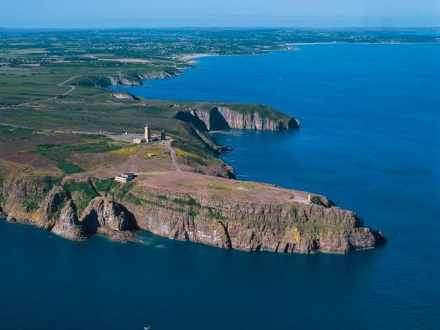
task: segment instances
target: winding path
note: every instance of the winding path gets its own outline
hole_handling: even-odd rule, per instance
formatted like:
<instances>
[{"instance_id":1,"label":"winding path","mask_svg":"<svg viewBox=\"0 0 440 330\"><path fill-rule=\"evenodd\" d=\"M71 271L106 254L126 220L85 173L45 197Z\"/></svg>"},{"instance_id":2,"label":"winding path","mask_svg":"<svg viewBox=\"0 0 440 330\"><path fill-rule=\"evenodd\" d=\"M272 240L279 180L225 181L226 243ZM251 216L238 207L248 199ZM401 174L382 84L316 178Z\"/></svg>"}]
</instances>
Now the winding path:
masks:
<instances>
[{"instance_id":1,"label":"winding path","mask_svg":"<svg viewBox=\"0 0 440 330\"><path fill-rule=\"evenodd\" d=\"M72 85L66 85L73 80L82 77L80 76L72 76L66 80L56 85L58 87L68 87L69 89L63 93L55 96L53 96L43 100L36 100L32 101L32 100L17 104L9 106L2 106L1 105L0 110L15 108L22 106L32 106L33 104L37 104L42 101L49 101L54 100L61 96L62 97L68 96L69 95L76 90L76 86Z\"/></svg>"},{"instance_id":2,"label":"winding path","mask_svg":"<svg viewBox=\"0 0 440 330\"><path fill-rule=\"evenodd\" d=\"M70 94L74 91L75 91L76 87L77 86L71 85L66 85L73 80L77 79L78 78L82 76L73 76L68 79L56 85L59 87L69 87L69 89L65 92L60 95L62 96L66 96ZM56 98L55 96L54 98Z\"/></svg>"}]
</instances>

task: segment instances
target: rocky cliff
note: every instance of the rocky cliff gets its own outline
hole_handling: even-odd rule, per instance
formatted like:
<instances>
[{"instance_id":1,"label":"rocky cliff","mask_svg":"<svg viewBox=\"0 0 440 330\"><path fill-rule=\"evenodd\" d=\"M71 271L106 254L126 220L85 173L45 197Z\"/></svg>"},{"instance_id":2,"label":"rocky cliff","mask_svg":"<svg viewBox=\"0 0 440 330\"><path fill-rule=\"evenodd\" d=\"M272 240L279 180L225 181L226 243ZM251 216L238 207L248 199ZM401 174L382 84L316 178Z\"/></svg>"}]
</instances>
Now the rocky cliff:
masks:
<instances>
[{"instance_id":1,"label":"rocky cliff","mask_svg":"<svg viewBox=\"0 0 440 330\"><path fill-rule=\"evenodd\" d=\"M76 207L72 200L68 200L65 205L61 210L60 214L54 221L54 225L51 230L54 233L67 239L74 240L82 240L88 237L85 227L79 220L78 217Z\"/></svg>"},{"instance_id":2,"label":"rocky cliff","mask_svg":"<svg viewBox=\"0 0 440 330\"><path fill-rule=\"evenodd\" d=\"M210 131L214 130L235 129L242 129L264 131L277 131L286 130L299 127L299 123L296 119L285 116L272 111L247 110L247 111L238 110L225 106L218 106L207 110L203 110L195 109L191 111L192 115L204 123L206 129Z\"/></svg>"},{"instance_id":3,"label":"rocky cliff","mask_svg":"<svg viewBox=\"0 0 440 330\"><path fill-rule=\"evenodd\" d=\"M378 232L364 226L357 216L353 212L334 207L327 207L311 203L292 202L288 203L267 203L237 202L232 199L221 199L201 198L187 194L176 194L150 190L137 196L137 202L133 204L127 203L127 207L131 209L137 220L139 227L155 234L173 239L184 240L225 248L249 251L265 251L308 254L316 252L343 253L353 250L373 248L383 241L383 236Z\"/></svg>"},{"instance_id":4,"label":"rocky cliff","mask_svg":"<svg viewBox=\"0 0 440 330\"><path fill-rule=\"evenodd\" d=\"M231 129L240 129L260 131L280 131L299 128L299 121L295 119L271 110L262 111L256 108L255 109L239 110L224 106L214 106L209 109L199 109L195 108L177 112L175 118L191 124L200 132Z\"/></svg>"},{"instance_id":5,"label":"rocky cliff","mask_svg":"<svg viewBox=\"0 0 440 330\"><path fill-rule=\"evenodd\" d=\"M143 84L143 80L162 79L168 79L173 77L181 73L178 69L169 69L167 70L157 71L142 73L127 73L115 75L82 76L74 81L73 84L81 86L92 87L107 88L113 86L140 86Z\"/></svg>"},{"instance_id":6,"label":"rocky cliff","mask_svg":"<svg viewBox=\"0 0 440 330\"><path fill-rule=\"evenodd\" d=\"M107 228L114 231L126 231L135 230L138 228L135 220L132 214L122 205L103 197L95 197L90 203L83 213L82 222L86 227L88 232L92 234L96 233L101 228Z\"/></svg>"},{"instance_id":7,"label":"rocky cliff","mask_svg":"<svg viewBox=\"0 0 440 330\"><path fill-rule=\"evenodd\" d=\"M80 212L76 204L82 199L76 201L69 191L65 189L57 179L48 177L13 175L7 178L0 188L1 195L5 197L1 200L0 211L10 222L17 222L29 224L45 229L67 239L74 240L84 240L98 233L103 234L114 240L122 241L133 240L134 236L131 232L138 228L132 214L121 205L109 199L99 196L91 198L86 209Z\"/></svg>"},{"instance_id":8,"label":"rocky cliff","mask_svg":"<svg viewBox=\"0 0 440 330\"><path fill-rule=\"evenodd\" d=\"M191 241L223 248L250 251L266 251L290 253L312 253L316 252L343 253L353 250L372 248L384 241L382 234L365 226L353 212L335 207L326 199L315 196L306 201L286 201L282 200L266 201L239 200L230 194L212 196L193 193L172 192L155 187L132 187L122 186L113 192L113 200L100 196L91 198L86 208L80 213L72 194L53 178L45 177L16 176L6 179L1 188L4 196L0 209L12 221L26 222L51 231L56 234L71 240L82 240L97 233L105 234L112 239L126 241L134 238L132 231L140 229L171 239ZM286 191L279 191L280 196L290 192Z\"/></svg>"}]
</instances>

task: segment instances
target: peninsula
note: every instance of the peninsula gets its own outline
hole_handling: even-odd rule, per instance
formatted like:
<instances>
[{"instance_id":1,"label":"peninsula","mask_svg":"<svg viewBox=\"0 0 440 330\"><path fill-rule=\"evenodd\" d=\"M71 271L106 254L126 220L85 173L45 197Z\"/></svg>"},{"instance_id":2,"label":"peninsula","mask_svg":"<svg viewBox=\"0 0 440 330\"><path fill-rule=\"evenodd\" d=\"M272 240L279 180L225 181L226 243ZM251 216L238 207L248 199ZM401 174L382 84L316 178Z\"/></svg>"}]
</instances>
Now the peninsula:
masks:
<instances>
[{"instance_id":1,"label":"peninsula","mask_svg":"<svg viewBox=\"0 0 440 330\"><path fill-rule=\"evenodd\" d=\"M267 184L235 180L234 170L218 157L228 147L219 145L211 137L210 130L238 129L279 131L299 128L299 121L264 105L181 102L142 99L128 93L113 92L108 88L115 85L139 85L146 79L165 79L181 73L193 63L183 54L171 53L180 35L171 47L167 38L157 43L162 48L149 47L142 35L134 36L138 42L129 44L109 33L107 39L119 44L114 51L105 52L105 42L90 44L81 32L74 33L67 39L62 33L48 32L33 38L19 34L8 34L0 50L0 214L9 221L34 225L71 240L84 240L98 233L118 241L136 241L136 231L143 230L168 238L195 242L223 248L256 251L311 253L317 252L344 253L354 250L373 248L384 241L382 233L365 226L354 212L336 207L328 198L317 194L285 189ZM265 49L284 49L287 43L272 44L271 39L262 37L251 44L242 40L236 40L232 53L258 53ZM194 49L186 53L225 53L221 42L213 37L204 50Z\"/></svg>"}]
</instances>

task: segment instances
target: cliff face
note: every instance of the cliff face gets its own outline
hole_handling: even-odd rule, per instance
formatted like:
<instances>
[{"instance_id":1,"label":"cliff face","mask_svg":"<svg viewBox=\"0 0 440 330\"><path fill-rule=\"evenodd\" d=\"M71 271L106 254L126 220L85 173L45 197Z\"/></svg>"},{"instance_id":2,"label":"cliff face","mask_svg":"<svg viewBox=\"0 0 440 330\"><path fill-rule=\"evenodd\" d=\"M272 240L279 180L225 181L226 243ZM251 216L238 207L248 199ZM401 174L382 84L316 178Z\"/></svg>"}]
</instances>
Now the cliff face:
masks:
<instances>
[{"instance_id":1,"label":"cliff face","mask_svg":"<svg viewBox=\"0 0 440 330\"><path fill-rule=\"evenodd\" d=\"M135 237L129 232L138 228L132 215L121 205L102 197L96 197L92 199L86 209L80 214L74 201L68 192L52 178L48 177L20 176L12 176L7 179L0 188L4 197L0 206L0 210L3 216L7 217L9 221L31 224L47 230L67 239L74 240L83 240L97 233L103 234L112 239L122 241L131 240Z\"/></svg>"},{"instance_id":2,"label":"cliff face","mask_svg":"<svg viewBox=\"0 0 440 330\"><path fill-rule=\"evenodd\" d=\"M122 205L102 197L97 197L91 201L89 205L83 213L82 221L90 234L92 234L97 232L99 228L107 228L114 231L123 231L136 230L137 226L133 215Z\"/></svg>"},{"instance_id":3,"label":"cliff face","mask_svg":"<svg viewBox=\"0 0 440 330\"><path fill-rule=\"evenodd\" d=\"M173 239L184 240L220 247L250 251L261 251L306 253L321 252L344 253L353 250L373 248L383 240L383 236L378 232L364 226L353 212L333 207L325 207L321 205L294 202L285 204L237 203L232 200L216 200L200 198L193 196L168 194L162 191L150 192L143 193L136 204L127 204L135 216L139 227L155 234Z\"/></svg>"},{"instance_id":4,"label":"cliff face","mask_svg":"<svg viewBox=\"0 0 440 330\"><path fill-rule=\"evenodd\" d=\"M197 129L210 131L214 130L237 129L241 129L263 131L278 131L287 130L299 127L299 123L296 119L281 114L277 115L273 112L265 113L264 111L252 110L240 111L224 106L219 106L209 109L193 109L186 111L182 111L177 114L176 118L194 125Z\"/></svg>"},{"instance_id":5,"label":"cliff face","mask_svg":"<svg viewBox=\"0 0 440 330\"><path fill-rule=\"evenodd\" d=\"M250 251L266 251L290 253L312 253L317 252L346 253L351 250L373 248L384 240L382 234L364 226L353 212L334 207L326 198L311 198L311 201L271 202L258 202L240 201L227 194L216 198L189 193L174 193L154 187L142 188L137 187L128 193L126 187L122 195L116 191L116 202L100 196L92 198L80 216L74 201L70 195L59 183L48 177L19 177L7 179L1 188L4 196L0 210L7 214L9 220L29 223L46 229L65 238L73 240L82 240L97 233L104 234L112 239L125 241L134 239L132 231L142 229L166 238L196 242L222 248Z\"/></svg>"},{"instance_id":6,"label":"cliff face","mask_svg":"<svg viewBox=\"0 0 440 330\"><path fill-rule=\"evenodd\" d=\"M203 122L208 130L241 129L264 131L277 131L286 130L299 127L299 122L295 119L286 117L274 118L270 116L265 116L262 112L256 111L238 111L225 106L217 106L208 111L202 110L193 110L191 114Z\"/></svg>"},{"instance_id":7,"label":"cliff face","mask_svg":"<svg viewBox=\"0 0 440 330\"><path fill-rule=\"evenodd\" d=\"M94 87L107 88L113 86L140 86L143 84L143 80L162 79L168 79L174 77L181 72L177 70L173 71L169 70L162 71L158 71L142 73L122 74L116 75L94 76L85 76L80 78L73 83L81 86Z\"/></svg>"},{"instance_id":8,"label":"cliff face","mask_svg":"<svg viewBox=\"0 0 440 330\"><path fill-rule=\"evenodd\" d=\"M63 207L59 216L55 221L55 225L52 229L52 232L67 239L74 240L82 240L88 237L84 226L78 219L76 207L72 200L68 200L65 206Z\"/></svg>"},{"instance_id":9,"label":"cliff face","mask_svg":"<svg viewBox=\"0 0 440 330\"><path fill-rule=\"evenodd\" d=\"M30 177L17 175L13 175L6 178L0 188L2 199L0 206L5 214L12 218L31 222L40 227L47 229L51 229L54 225L54 219L57 217L61 207L66 199L66 194L58 189L54 189L56 184L52 178L48 177Z\"/></svg>"}]
</instances>

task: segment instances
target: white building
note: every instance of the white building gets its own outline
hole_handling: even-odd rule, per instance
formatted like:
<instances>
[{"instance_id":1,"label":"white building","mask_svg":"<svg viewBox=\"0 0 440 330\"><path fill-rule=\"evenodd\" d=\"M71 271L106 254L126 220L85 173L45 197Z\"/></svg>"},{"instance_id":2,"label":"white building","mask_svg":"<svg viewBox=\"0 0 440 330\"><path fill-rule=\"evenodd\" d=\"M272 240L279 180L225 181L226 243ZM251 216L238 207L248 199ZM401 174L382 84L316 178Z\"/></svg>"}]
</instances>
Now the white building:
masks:
<instances>
[{"instance_id":1,"label":"white building","mask_svg":"<svg viewBox=\"0 0 440 330\"><path fill-rule=\"evenodd\" d=\"M134 180L136 176L134 173L124 173L120 175L115 177L114 180L121 183L126 183L130 182Z\"/></svg>"}]
</instances>

